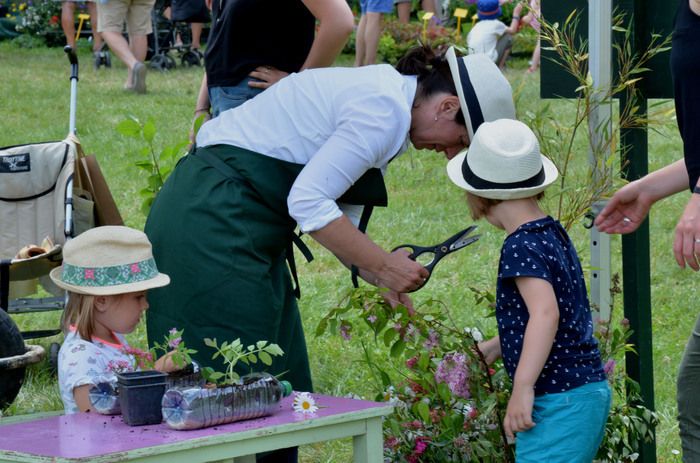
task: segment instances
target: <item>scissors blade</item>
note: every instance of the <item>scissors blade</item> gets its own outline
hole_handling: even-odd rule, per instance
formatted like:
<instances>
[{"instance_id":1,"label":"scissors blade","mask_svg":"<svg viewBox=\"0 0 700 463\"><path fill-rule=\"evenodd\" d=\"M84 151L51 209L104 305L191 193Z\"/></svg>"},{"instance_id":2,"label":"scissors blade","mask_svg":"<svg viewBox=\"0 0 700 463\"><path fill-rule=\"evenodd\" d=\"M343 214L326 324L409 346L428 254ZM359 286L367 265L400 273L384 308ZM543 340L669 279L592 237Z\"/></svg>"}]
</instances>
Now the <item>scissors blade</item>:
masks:
<instances>
[{"instance_id":1,"label":"scissors blade","mask_svg":"<svg viewBox=\"0 0 700 463\"><path fill-rule=\"evenodd\" d=\"M473 243L479 239L482 235L474 235L470 236L473 231L476 230L477 226L473 225L464 230L456 239L450 244L448 248L450 252L455 251Z\"/></svg>"}]
</instances>

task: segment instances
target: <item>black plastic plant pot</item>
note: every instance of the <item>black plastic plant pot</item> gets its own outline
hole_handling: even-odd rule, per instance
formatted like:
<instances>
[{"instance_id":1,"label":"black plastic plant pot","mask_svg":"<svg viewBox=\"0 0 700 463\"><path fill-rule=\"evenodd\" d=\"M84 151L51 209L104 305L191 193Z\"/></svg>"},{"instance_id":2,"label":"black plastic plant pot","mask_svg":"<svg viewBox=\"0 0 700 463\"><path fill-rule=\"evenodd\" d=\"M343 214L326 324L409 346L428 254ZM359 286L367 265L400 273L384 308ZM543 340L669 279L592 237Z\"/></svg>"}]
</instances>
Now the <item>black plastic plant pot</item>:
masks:
<instances>
[{"instance_id":1,"label":"black plastic plant pot","mask_svg":"<svg viewBox=\"0 0 700 463\"><path fill-rule=\"evenodd\" d=\"M119 387L119 399L124 422L128 425L135 426L161 423L162 417L161 401L165 391L166 384L165 379L167 374L151 370L145 371L129 372L116 374Z\"/></svg>"}]
</instances>

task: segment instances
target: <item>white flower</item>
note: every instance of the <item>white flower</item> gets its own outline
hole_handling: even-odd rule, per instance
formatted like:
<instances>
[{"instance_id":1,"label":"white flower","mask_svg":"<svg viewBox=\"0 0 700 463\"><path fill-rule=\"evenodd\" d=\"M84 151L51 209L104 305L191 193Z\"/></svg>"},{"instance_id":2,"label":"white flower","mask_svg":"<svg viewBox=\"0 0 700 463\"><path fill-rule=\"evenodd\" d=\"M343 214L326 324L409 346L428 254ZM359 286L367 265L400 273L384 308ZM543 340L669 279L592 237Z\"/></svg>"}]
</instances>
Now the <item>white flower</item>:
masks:
<instances>
[{"instance_id":1,"label":"white flower","mask_svg":"<svg viewBox=\"0 0 700 463\"><path fill-rule=\"evenodd\" d=\"M293 404L293 408L295 412L299 413L308 414L312 414L316 412L318 408L314 399L309 392L297 392L294 399Z\"/></svg>"},{"instance_id":2,"label":"white flower","mask_svg":"<svg viewBox=\"0 0 700 463\"><path fill-rule=\"evenodd\" d=\"M464 328L465 333L469 335L477 342L482 342L483 340L483 335L478 328L474 327L474 328L465 327L467 328Z\"/></svg>"}]
</instances>

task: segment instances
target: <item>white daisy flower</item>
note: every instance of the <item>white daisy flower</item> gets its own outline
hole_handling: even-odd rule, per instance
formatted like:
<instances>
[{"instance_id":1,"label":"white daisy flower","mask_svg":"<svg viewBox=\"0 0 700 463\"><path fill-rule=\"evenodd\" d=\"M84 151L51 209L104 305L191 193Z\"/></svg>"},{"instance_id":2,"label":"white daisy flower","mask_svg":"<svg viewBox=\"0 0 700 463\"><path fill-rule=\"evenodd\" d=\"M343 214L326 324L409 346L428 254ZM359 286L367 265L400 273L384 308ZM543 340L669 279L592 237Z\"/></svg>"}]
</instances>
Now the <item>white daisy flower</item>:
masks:
<instances>
[{"instance_id":1,"label":"white daisy flower","mask_svg":"<svg viewBox=\"0 0 700 463\"><path fill-rule=\"evenodd\" d=\"M299 413L308 414L312 414L316 412L318 408L314 399L309 392L297 392L294 399L293 404L293 408L295 412Z\"/></svg>"}]
</instances>

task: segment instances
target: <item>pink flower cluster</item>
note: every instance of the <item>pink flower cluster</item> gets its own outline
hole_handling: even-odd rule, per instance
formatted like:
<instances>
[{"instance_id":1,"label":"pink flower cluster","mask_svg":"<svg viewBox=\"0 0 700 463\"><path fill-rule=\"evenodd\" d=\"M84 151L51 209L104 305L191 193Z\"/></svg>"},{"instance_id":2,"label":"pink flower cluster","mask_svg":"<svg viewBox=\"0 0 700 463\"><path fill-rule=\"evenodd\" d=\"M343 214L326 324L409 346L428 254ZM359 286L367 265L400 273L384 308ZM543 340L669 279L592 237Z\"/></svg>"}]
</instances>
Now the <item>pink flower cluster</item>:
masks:
<instances>
[{"instance_id":1,"label":"pink flower cluster","mask_svg":"<svg viewBox=\"0 0 700 463\"><path fill-rule=\"evenodd\" d=\"M461 353L448 353L443 358L438 365L434 376L437 383L446 383L454 396L465 398L469 398L470 394L468 381L469 379L469 372L466 355Z\"/></svg>"}]
</instances>

